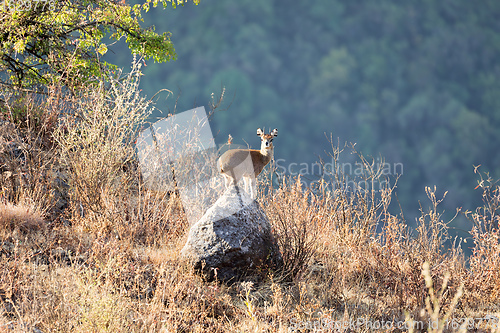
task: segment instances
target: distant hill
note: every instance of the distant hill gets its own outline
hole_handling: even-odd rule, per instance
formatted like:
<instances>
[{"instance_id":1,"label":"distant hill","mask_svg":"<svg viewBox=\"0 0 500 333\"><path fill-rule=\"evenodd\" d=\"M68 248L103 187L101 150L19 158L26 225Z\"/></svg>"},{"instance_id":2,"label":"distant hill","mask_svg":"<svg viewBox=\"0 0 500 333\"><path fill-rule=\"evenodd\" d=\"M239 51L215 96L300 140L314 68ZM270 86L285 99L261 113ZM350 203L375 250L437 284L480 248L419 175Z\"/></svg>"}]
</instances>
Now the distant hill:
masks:
<instances>
[{"instance_id":1,"label":"distant hill","mask_svg":"<svg viewBox=\"0 0 500 333\"><path fill-rule=\"evenodd\" d=\"M281 164L312 163L330 147L323 133L331 133L342 142L356 142L358 150L377 159L381 155L389 164L402 163L404 167L397 191L399 200L410 222L418 213L418 199L426 206L424 186L438 185L438 193L450 191L442 207L452 215L457 207L472 209L480 204L480 194L473 191L477 179L472 166L482 164L480 170L489 171L493 177L500 178L500 130L500 1L471 2L466 0L450 1L339 1L293 2L270 0L235 1L223 0L165 10L153 9L146 17L146 22L155 24L157 32L170 31L179 59L166 64L147 64L142 83L143 90L149 97L165 87L175 93L165 101L163 93L157 102L160 109L172 109L179 93L177 111L188 110L195 105L207 105L212 91L216 94L225 86L228 110L215 115L211 128L221 144L231 133L237 143L247 142L256 148L255 128L263 126L280 129L280 140L276 147L276 158L285 159ZM124 68L130 61L117 44L107 56Z\"/></svg>"}]
</instances>

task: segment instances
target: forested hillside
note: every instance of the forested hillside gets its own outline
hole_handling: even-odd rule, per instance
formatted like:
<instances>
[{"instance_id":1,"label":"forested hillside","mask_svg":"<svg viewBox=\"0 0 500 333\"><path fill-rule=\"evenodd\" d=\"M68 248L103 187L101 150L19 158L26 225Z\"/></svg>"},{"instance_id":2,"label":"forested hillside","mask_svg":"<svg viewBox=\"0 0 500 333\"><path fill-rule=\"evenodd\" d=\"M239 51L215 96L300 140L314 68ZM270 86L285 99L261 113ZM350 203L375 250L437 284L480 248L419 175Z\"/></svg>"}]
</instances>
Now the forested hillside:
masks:
<instances>
[{"instance_id":1,"label":"forested hillside","mask_svg":"<svg viewBox=\"0 0 500 333\"><path fill-rule=\"evenodd\" d=\"M172 108L179 92L177 111L187 110L194 105L207 105L211 94L220 92L222 86L226 87L226 104L231 104L228 110L215 115L211 128L221 144L230 132L239 144L245 140L256 148L255 128L262 126L279 128L280 136L276 141L276 158L285 159L284 167L295 161L311 163L330 146L323 133L332 133L334 138L357 143L357 149L368 155L385 157L387 163L403 163L404 170L397 189L398 197L408 218L418 211L418 199L426 206L424 186L437 185L439 192L449 191L443 206L452 215L457 207L472 209L481 201L480 194L473 191L478 179L472 166L481 165L480 170L489 171L492 177L500 177L500 79L500 1L473 2L465 0L441 1L321 1L317 2L273 0L203 1L197 7L191 4L172 10L152 9L146 18L159 32L170 31L179 60L164 64L146 63L142 86L149 97L164 87L175 93L165 101L165 93L157 103L160 109ZM126 67L130 60L117 44L107 56Z\"/></svg>"}]
</instances>

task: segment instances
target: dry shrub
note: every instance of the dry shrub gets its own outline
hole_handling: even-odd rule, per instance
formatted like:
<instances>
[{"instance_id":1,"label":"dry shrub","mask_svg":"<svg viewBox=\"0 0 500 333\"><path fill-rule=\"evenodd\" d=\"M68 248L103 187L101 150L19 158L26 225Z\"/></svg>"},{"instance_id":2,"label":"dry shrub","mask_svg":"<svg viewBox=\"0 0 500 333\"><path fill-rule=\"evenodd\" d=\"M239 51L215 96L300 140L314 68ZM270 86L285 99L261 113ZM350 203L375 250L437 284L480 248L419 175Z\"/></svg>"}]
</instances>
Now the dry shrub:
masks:
<instances>
[{"instance_id":1,"label":"dry shrub","mask_svg":"<svg viewBox=\"0 0 500 333\"><path fill-rule=\"evenodd\" d=\"M152 104L141 96L139 88L140 64L135 62L130 73L109 78L109 84L102 82L96 90L90 91L79 99L75 105L75 110L63 118L60 125L54 134L61 152L61 158L66 169L71 199L71 218L73 225L80 231L99 236L112 236L120 239L147 245L156 245L168 243L173 238L178 239L187 227L187 217L179 196L171 188L149 188L147 182L143 179L136 150L136 141L140 132L146 127L146 120L152 109ZM188 164L176 174L193 173ZM187 133L195 138L197 133ZM194 178L189 176L191 183ZM177 133L182 136L186 133ZM199 170L195 171L200 176Z\"/></svg>"},{"instance_id":2,"label":"dry shrub","mask_svg":"<svg viewBox=\"0 0 500 333\"><path fill-rule=\"evenodd\" d=\"M267 198L266 214L273 222L274 229L283 260L282 274L284 279L294 278L300 276L309 265L311 260L317 249L316 237L318 236L319 228L318 224L320 221L319 206L308 202L314 195L307 190L302 190L299 178L296 183L292 184L283 181L281 188L275 192L272 198Z\"/></svg>"},{"instance_id":3,"label":"dry shrub","mask_svg":"<svg viewBox=\"0 0 500 333\"><path fill-rule=\"evenodd\" d=\"M16 203L24 203L35 208L44 216L53 217L59 213L65 204L62 187L64 182L59 176L58 167L58 158L52 135L53 131L57 126L57 121L62 105L66 104L57 89L49 89L48 95L42 96L29 92L6 90L1 93L2 101L0 108L0 197Z\"/></svg>"},{"instance_id":4,"label":"dry shrub","mask_svg":"<svg viewBox=\"0 0 500 333\"><path fill-rule=\"evenodd\" d=\"M89 91L78 99L74 110L61 119L61 124L54 134L61 150L61 157L68 170L68 179L73 208L83 219L76 219L76 223L80 223L86 231L91 231L97 234L107 234L114 228L117 211L116 204L130 197L133 191L137 189L139 178L135 156L134 141L138 131L151 111L149 103L139 95L139 63L135 63L131 72L122 78L110 78L109 87L103 82L94 90Z\"/></svg>"},{"instance_id":5,"label":"dry shrub","mask_svg":"<svg viewBox=\"0 0 500 333\"><path fill-rule=\"evenodd\" d=\"M479 172L480 178L478 188L482 189L482 194L484 205L476 209L474 213L469 212L465 213L472 219L473 227L471 233L474 243L472 254L469 259L470 263L470 273L467 283L467 287L470 291L484 296L480 302L474 302L483 305L490 305L494 304L498 306L498 300L500 296L500 231L499 227L500 223L500 215L497 214L500 210L500 188L497 181L495 181L487 174L484 176Z\"/></svg>"},{"instance_id":6,"label":"dry shrub","mask_svg":"<svg viewBox=\"0 0 500 333\"><path fill-rule=\"evenodd\" d=\"M114 216L113 225L113 234L120 239L124 239L136 244L141 244L153 246L161 246L167 244L176 242L183 238L189 226L181 199L175 194L164 192L157 192L142 188L135 198L120 202L115 203L114 208L117 212Z\"/></svg>"},{"instance_id":7,"label":"dry shrub","mask_svg":"<svg viewBox=\"0 0 500 333\"><path fill-rule=\"evenodd\" d=\"M40 214L28 207L21 205L16 205L6 202L8 203L0 203L0 229L2 235L9 234L15 231L19 231L23 233L27 233L33 231L39 231L45 228L45 223Z\"/></svg>"},{"instance_id":8,"label":"dry shrub","mask_svg":"<svg viewBox=\"0 0 500 333\"><path fill-rule=\"evenodd\" d=\"M282 181L278 189L266 189L260 193L270 193L266 199L266 213L273 223L284 261L284 275L300 286L296 292L292 292L298 318L306 321L312 318L306 314L313 309L333 309L337 311L350 311L350 316L365 316L368 311L373 319L404 319L403 312L407 311L416 318L420 318L420 310L425 308L425 298L427 291L422 274L422 264L430 262L433 282L440 285L448 272L452 274L447 285L446 293L440 301L445 309L452 301L452 297L462 281L466 271L463 253L456 245L447 251L444 244L448 239L447 224L443 222L438 206L441 201L436 198L435 189L426 189L431 204L429 210L422 209L422 215L418 220L418 227L413 233L402 217L393 215L389 208L396 183L390 184L382 170L384 164L369 160L352 150L361 170L357 170L358 177L345 173L340 162L343 150L333 146L333 172L317 182L318 188L302 188L300 178Z\"/></svg>"}]
</instances>

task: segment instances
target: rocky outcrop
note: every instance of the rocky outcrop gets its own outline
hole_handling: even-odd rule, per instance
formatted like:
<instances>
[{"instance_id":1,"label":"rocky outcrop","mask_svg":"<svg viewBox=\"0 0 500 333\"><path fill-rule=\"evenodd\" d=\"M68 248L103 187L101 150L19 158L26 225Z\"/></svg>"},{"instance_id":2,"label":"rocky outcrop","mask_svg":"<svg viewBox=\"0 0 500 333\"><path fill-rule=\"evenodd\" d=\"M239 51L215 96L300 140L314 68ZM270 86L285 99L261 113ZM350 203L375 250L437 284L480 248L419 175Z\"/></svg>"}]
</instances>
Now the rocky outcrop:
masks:
<instances>
[{"instance_id":1,"label":"rocky outcrop","mask_svg":"<svg viewBox=\"0 0 500 333\"><path fill-rule=\"evenodd\" d=\"M181 253L184 259L188 261L205 279L210 281L215 279L226 282L235 281L244 276L249 275L256 269L276 268L281 265L282 259L276 243L273 237L270 224L264 212L257 201L252 200L247 193L237 187L230 187L205 214L200 220L191 227L187 241Z\"/></svg>"}]
</instances>

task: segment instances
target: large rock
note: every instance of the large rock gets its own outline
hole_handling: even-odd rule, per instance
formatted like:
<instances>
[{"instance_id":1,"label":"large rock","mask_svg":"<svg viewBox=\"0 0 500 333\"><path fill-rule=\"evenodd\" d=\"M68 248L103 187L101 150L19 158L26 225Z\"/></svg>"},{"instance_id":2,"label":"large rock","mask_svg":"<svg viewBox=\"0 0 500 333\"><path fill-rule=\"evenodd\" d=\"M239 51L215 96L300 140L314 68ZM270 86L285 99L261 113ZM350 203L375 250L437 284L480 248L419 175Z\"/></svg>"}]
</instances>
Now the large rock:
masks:
<instances>
[{"instance_id":1,"label":"large rock","mask_svg":"<svg viewBox=\"0 0 500 333\"><path fill-rule=\"evenodd\" d=\"M240 188L230 187L205 214L200 220L191 227L187 242L181 252L182 256L207 280L211 282L215 277L219 280L227 282L234 281L246 275L250 275L256 268L275 268L281 264L282 260L276 243L272 235L270 224L264 212L257 201L252 200L247 193Z\"/></svg>"}]
</instances>

